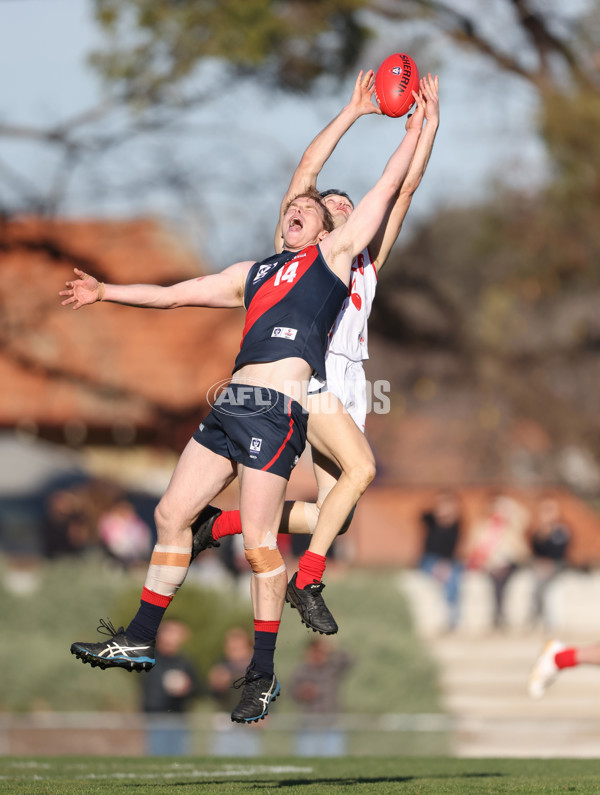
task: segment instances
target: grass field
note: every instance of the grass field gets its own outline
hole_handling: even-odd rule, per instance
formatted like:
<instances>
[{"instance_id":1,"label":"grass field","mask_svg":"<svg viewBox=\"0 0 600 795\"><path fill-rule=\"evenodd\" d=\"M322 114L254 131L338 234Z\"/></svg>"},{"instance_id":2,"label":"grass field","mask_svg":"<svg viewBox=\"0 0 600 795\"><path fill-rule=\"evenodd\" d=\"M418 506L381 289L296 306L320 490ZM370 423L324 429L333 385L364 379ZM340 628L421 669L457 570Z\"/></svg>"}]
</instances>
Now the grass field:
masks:
<instances>
[{"instance_id":1,"label":"grass field","mask_svg":"<svg viewBox=\"0 0 600 795\"><path fill-rule=\"evenodd\" d=\"M208 742L191 746L196 756L172 758L109 756L11 756L9 734L0 739L0 793L42 793L46 795L111 795L128 792L177 795L284 792L288 795L354 793L433 793L600 793L600 761L594 760L459 759L425 755L449 753L450 744L445 733L387 730L384 737L372 731L350 737L351 758L313 759L285 756L295 748L283 732L266 733L261 757L249 759L200 756L213 752ZM127 716L135 713L138 680L123 671L101 672L77 663L67 652L74 636L95 625L94 618L105 608L119 622L119 597L131 587L130 579L112 571L102 571L96 561L59 562L40 571L40 591L30 594L2 593L4 610L0 620L0 632L12 642L0 645L0 667L9 686L3 689L1 709L8 713L113 710L119 705ZM394 573L354 573L350 577L332 581L328 601L343 627L336 642L351 652L357 661L344 686L344 700L355 719L388 713L402 715L441 714L441 708L434 664L412 630L407 606L394 584ZM278 671L285 690L273 716L293 717L293 705L285 686L311 635L288 609L278 643ZM185 593L195 611L199 602L191 582ZM65 732L59 753L77 751ZM31 753L52 751L42 740ZM268 745L273 739L282 756L264 756L275 751ZM39 664L38 648L44 648L44 665ZM92 743L82 753L96 749ZM119 746L122 753L134 753Z\"/></svg>"},{"instance_id":2,"label":"grass field","mask_svg":"<svg viewBox=\"0 0 600 795\"><path fill-rule=\"evenodd\" d=\"M0 793L45 793L49 795L69 795L136 792L178 795L200 792L221 795L246 792L263 793L285 792L294 795L330 793L373 793L379 795L390 793L425 794L456 793L462 795L489 793L598 793L600 789L599 765L597 760L539 760L422 758L288 759L279 760L257 759L247 761L186 757L176 761L172 759L88 758L13 757L0 759Z\"/></svg>"}]
</instances>

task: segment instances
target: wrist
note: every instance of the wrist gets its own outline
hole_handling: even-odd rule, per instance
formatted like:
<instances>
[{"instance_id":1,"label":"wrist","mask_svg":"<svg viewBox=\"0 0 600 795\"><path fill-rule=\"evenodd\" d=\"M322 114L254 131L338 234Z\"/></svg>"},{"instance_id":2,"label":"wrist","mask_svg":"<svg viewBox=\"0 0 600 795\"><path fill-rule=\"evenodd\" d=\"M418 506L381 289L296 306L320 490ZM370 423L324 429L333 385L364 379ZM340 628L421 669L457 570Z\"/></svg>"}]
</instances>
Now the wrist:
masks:
<instances>
[{"instance_id":1,"label":"wrist","mask_svg":"<svg viewBox=\"0 0 600 795\"><path fill-rule=\"evenodd\" d=\"M97 300L99 301L103 301L105 294L105 286L104 282L100 282L98 283L97 294Z\"/></svg>"},{"instance_id":2,"label":"wrist","mask_svg":"<svg viewBox=\"0 0 600 795\"><path fill-rule=\"evenodd\" d=\"M355 106L348 104L350 105L345 106L340 115L345 117L349 122L351 124L355 122L362 114L363 116L363 111L359 107Z\"/></svg>"}]
</instances>

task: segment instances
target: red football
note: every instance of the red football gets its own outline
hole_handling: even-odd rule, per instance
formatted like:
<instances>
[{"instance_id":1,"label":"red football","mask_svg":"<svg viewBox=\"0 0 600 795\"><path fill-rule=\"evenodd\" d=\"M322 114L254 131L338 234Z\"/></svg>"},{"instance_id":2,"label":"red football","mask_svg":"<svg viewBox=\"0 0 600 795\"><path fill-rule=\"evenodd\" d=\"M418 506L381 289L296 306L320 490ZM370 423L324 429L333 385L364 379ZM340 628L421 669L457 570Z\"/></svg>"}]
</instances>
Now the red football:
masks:
<instances>
[{"instance_id":1,"label":"red football","mask_svg":"<svg viewBox=\"0 0 600 795\"><path fill-rule=\"evenodd\" d=\"M415 62L409 55L402 53L396 53L385 59L377 71L375 79L375 98L380 108L385 115L392 117L401 117L409 111L415 102L412 91L418 92L419 84L419 73Z\"/></svg>"}]
</instances>

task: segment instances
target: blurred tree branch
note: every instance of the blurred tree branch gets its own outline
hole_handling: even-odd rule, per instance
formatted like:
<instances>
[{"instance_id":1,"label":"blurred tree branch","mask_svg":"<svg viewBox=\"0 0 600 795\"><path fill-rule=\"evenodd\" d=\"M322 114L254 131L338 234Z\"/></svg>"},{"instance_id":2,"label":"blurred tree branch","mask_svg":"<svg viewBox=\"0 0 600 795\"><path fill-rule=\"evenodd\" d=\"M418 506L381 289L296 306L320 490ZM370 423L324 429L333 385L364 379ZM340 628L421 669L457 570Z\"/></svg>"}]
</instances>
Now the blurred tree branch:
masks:
<instances>
[{"instance_id":1,"label":"blurred tree branch","mask_svg":"<svg viewBox=\"0 0 600 795\"><path fill-rule=\"evenodd\" d=\"M227 87L251 79L284 91L309 92L322 75L343 77L356 67L366 42L374 35L367 20L419 22L431 31L439 31L461 47L487 57L500 71L515 74L535 84L543 98L568 95L574 88L583 95L598 88L599 14L593 9L587 17L572 17L558 1L540 6L532 0L497 0L493 10L499 25L489 25L491 8L474 0L456 9L453 3L431 0L254 0L92 0L96 20L105 40L88 58L105 85L106 99L48 127L26 125L0 119L0 138L43 145L56 158L55 175L50 185L26 184L5 160L3 166L13 198L2 201L4 214L32 211L49 215L60 213L67 202L74 175L139 137L174 128L190 113L227 91ZM162 185L175 192L181 180L169 178ZM418 45L424 50L428 44L423 36ZM211 72L200 68L212 64L217 68ZM157 182L165 175L152 171Z\"/></svg>"},{"instance_id":2,"label":"blurred tree branch","mask_svg":"<svg viewBox=\"0 0 600 795\"><path fill-rule=\"evenodd\" d=\"M386 284L375 304L372 329L404 350L448 352L460 363L464 383L487 394L502 396L518 412L544 425L557 445L573 441L600 449L600 420L589 404L590 388L596 395L600 385L591 365L600 337L587 301L599 291L600 234L596 217L600 198L600 10L592 3L586 16L575 16L567 3L526 0L497 0L493 4L472 0L457 7L451 0L216 0L95 0L96 19L106 35L106 45L91 55L91 61L107 87L108 99L46 128L0 122L1 138L40 143L60 154L52 183L40 186L20 176L8 161L0 163L0 172L19 200L1 209L7 215L24 208L39 214L60 214L73 176L84 165L96 163L142 134L177 130L187 116L238 81L252 79L285 91L309 92L321 75L344 75L354 68L370 35L366 19L389 23L419 23L416 39L424 50L437 31L466 51L485 57L502 74L515 75L534 84L540 97L539 126L553 167L546 187L533 196L504 192L480 207L453 208L424 223L385 274ZM136 176L129 188L141 194L155 178L181 196L192 190L190 164L163 157L148 165L148 178ZM427 370L426 352L419 365ZM96 190L111 190L100 182Z\"/></svg>"},{"instance_id":3,"label":"blurred tree branch","mask_svg":"<svg viewBox=\"0 0 600 795\"><path fill-rule=\"evenodd\" d=\"M453 3L439 0L410 0L400 3L394 3L387 0L373 0L371 7L374 12L390 20L406 21L424 19L464 48L484 55L503 71L511 72L529 80L541 91L557 91L557 80L567 75L572 85L562 83L562 90L566 92L575 85L580 89L598 89L600 76L597 57L599 45L598 10L593 8L585 15L574 17L564 3L550 2L543 5L532 0L500 0L494 7L474 0L457 11ZM490 19L498 18L499 25L488 25Z\"/></svg>"}]
</instances>

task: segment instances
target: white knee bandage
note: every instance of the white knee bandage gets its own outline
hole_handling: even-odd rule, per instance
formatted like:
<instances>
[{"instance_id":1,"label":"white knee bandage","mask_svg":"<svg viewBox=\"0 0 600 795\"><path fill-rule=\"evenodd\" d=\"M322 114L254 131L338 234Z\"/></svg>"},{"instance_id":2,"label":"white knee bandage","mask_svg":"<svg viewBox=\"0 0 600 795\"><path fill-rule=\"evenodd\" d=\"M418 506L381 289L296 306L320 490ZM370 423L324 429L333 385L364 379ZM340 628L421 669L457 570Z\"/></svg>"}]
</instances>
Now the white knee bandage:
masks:
<instances>
[{"instance_id":1,"label":"white knee bandage","mask_svg":"<svg viewBox=\"0 0 600 795\"><path fill-rule=\"evenodd\" d=\"M172 597L184 581L189 567L191 556L191 548L183 548L156 544L154 548L144 587L153 592L168 597Z\"/></svg>"}]
</instances>

